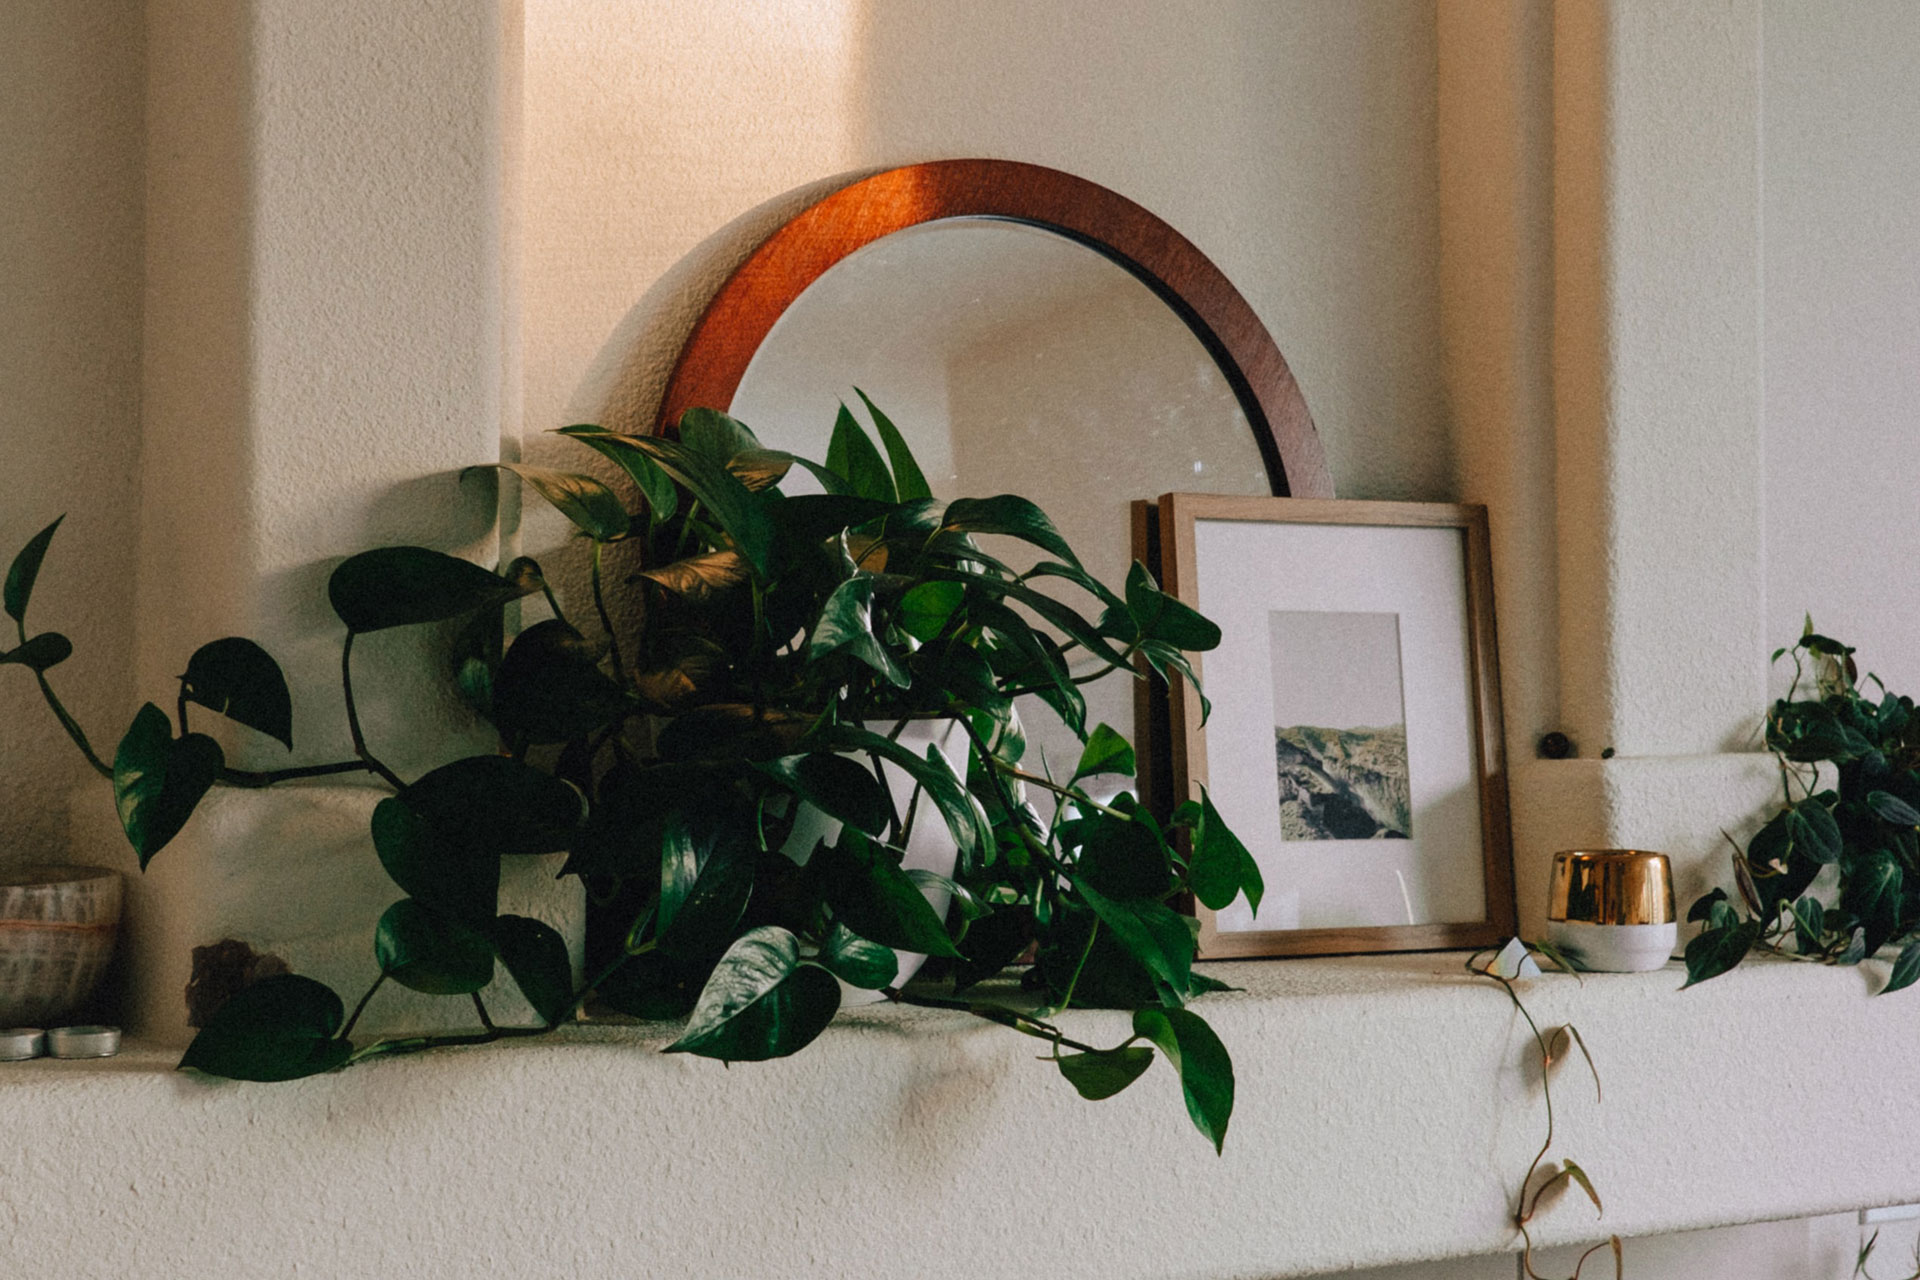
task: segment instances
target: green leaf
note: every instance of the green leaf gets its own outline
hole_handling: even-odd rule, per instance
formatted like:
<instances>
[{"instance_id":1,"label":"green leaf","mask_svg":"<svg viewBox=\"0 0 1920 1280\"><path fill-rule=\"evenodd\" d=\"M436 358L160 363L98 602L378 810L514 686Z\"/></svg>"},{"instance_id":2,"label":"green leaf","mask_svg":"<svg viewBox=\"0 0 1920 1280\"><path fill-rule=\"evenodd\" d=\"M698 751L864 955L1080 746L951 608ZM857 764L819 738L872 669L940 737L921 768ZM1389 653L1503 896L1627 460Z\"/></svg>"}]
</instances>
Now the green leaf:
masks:
<instances>
[{"instance_id":1,"label":"green leaf","mask_svg":"<svg viewBox=\"0 0 1920 1280\"><path fill-rule=\"evenodd\" d=\"M1746 956L1761 934L1762 924L1757 920L1750 920L1736 924L1704 931L1688 943L1684 954L1688 977L1683 989L1720 975L1732 969Z\"/></svg>"},{"instance_id":2,"label":"green leaf","mask_svg":"<svg viewBox=\"0 0 1920 1280\"><path fill-rule=\"evenodd\" d=\"M872 609L876 580L871 574L861 574L840 584L823 604L809 647L809 658L815 662L841 649L875 670L896 687L907 688L911 679L873 630Z\"/></svg>"},{"instance_id":3,"label":"green leaf","mask_svg":"<svg viewBox=\"0 0 1920 1280\"><path fill-rule=\"evenodd\" d=\"M1707 921L1715 904L1727 901L1728 896L1724 888L1716 887L1708 893L1695 900L1690 908L1686 919L1690 923Z\"/></svg>"},{"instance_id":4,"label":"green leaf","mask_svg":"<svg viewBox=\"0 0 1920 1280\"><path fill-rule=\"evenodd\" d=\"M1196 897L1211 910L1222 910L1244 892L1252 909L1257 912L1264 894L1264 880L1256 861L1214 807L1207 791L1203 787L1200 819L1194 830L1192 853L1188 874L1190 885Z\"/></svg>"},{"instance_id":5,"label":"green leaf","mask_svg":"<svg viewBox=\"0 0 1920 1280\"><path fill-rule=\"evenodd\" d=\"M11 651L0 652L0 665L18 664L37 672L43 672L69 658L74 650L67 636L54 632L45 632L31 638Z\"/></svg>"},{"instance_id":6,"label":"green leaf","mask_svg":"<svg viewBox=\"0 0 1920 1280\"><path fill-rule=\"evenodd\" d=\"M539 920L516 915L502 915L495 920L490 932L496 953L514 979L528 1003L546 1024L553 1026L565 1017L573 1002L573 969L565 940L555 929Z\"/></svg>"},{"instance_id":7,"label":"green leaf","mask_svg":"<svg viewBox=\"0 0 1920 1280\"><path fill-rule=\"evenodd\" d=\"M1901 826L1920 826L1920 812L1903 800L1885 791L1877 790L1867 795L1867 803L1879 817L1890 823Z\"/></svg>"},{"instance_id":8,"label":"green leaf","mask_svg":"<svg viewBox=\"0 0 1920 1280\"><path fill-rule=\"evenodd\" d=\"M506 856L544 854L566 849L584 818L585 803L574 786L523 762L501 755L480 755L457 760L433 770L399 793L398 798L423 819L450 845Z\"/></svg>"},{"instance_id":9,"label":"green leaf","mask_svg":"<svg viewBox=\"0 0 1920 1280\"><path fill-rule=\"evenodd\" d=\"M1866 955L1875 955L1880 947L1899 933L1901 892L1904 879L1901 864L1890 851L1880 850L1867 857L1855 861L1847 870L1840 901L1841 906L1855 915L1863 928Z\"/></svg>"},{"instance_id":10,"label":"green leaf","mask_svg":"<svg viewBox=\"0 0 1920 1280\"><path fill-rule=\"evenodd\" d=\"M353 633L366 633L398 626L449 620L538 591L538 583L505 579L464 559L421 547L399 546L365 551L342 562L329 578L328 593L333 610Z\"/></svg>"},{"instance_id":11,"label":"green leaf","mask_svg":"<svg viewBox=\"0 0 1920 1280\"><path fill-rule=\"evenodd\" d=\"M467 468L468 472L495 469L511 472L529 485L584 533L596 541L609 542L624 538L631 532L629 516L620 498L602 482L591 476L518 463L503 462Z\"/></svg>"},{"instance_id":12,"label":"green leaf","mask_svg":"<svg viewBox=\"0 0 1920 1280\"><path fill-rule=\"evenodd\" d=\"M723 466L742 454L762 450L761 442L750 428L731 416L715 409L697 407L687 409L682 415L678 424L680 440L690 452Z\"/></svg>"},{"instance_id":13,"label":"green leaf","mask_svg":"<svg viewBox=\"0 0 1920 1280\"><path fill-rule=\"evenodd\" d=\"M1562 1161L1562 1170L1572 1181L1579 1185L1592 1202L1599 1214L1604 1212L1601 1199L1590 1178L1583 1168L1571 1159Z\"/></svg>"},{"instance_id":14,"label":"green leaf","mask_svg":"<svg viewBox=\"0 0 1920 1280\"><path fill-rule=\"evenodd\" d=\"M181 830L224 766L224 755L214 739L197 733L175 740L170 719L151 702L143 706L118 747L114 761L113 786L119 819L144 871L152 858Z\"/></svg>"},{"instance_id":15,"label":"green leaf","mask_svg":"<svg viewBox=\"0 0 1920 1280\"><path fill-rule=\"evenodd\" d=\"M947 505L940 531L1011 536L1046 550L1077 566L1080 562L1047 516L1032 501L1013 495L1001 495L983 499L959 499Z\"/></svg>"},{"instance_id":16,"label":"green leaf","mask_svg":"<svg viewBox=\"0 0 1920 1280\"><path fill-rule=\"evenodd\" d=\"M960 607L965 593L962 583L948 581L931 581L920 583L903 594L894 618L895 625L921 642L932 641L944 629L955 610Z\"/></svg>"},{"instance_id":17,"label":"green leaf","mask_svg":"<svg viewBox=\"0 0 1920 1280\"><path fill-rule=\"evenodd\" d=\"M1085 1099L1097 1101L1116 1095L1140 1077L1152 1063L1154 1055L1151 1049L1139 1047L1124 1047L1115 1049L1061 1055L1055 1062L1061 1073Z\"/></svg>"},{"instance_id":18,"label":"green leaf","mask_svg":"<svg viewBox=\"0 0 1920 1280\"><path fill-rule=\"evenodd\" d=\"M898 854L845 830L836 846L823 848L818 855L824 876L823 894L836 919L860 936L894 949L948 957L961 956L943 922L919 887L897 862Z\"/></svg>"},{"instance_id":19,"label":"green leaf","mask_svg":"<svg viewBox=\"0 0 1920 1280\"><path fill-rule=\"evenodd\" d=\"M518 739L537 744L565 742L595 732L625 715L634 707L626 692L600 669L600 651L566 622L550 618L523 631L508 649L493 680L492 702L494 723L510 743Z\"/></svg>"},{"instance_id":20,"label":"green leaf","mask_svg":"<svg viewBox=\"0 0 1920 1280\"><path fill-rule=\"evenodd\" d=\"M184 679L187 699L276 739L292 750L292 706L290 693L280 666L263 647L246 638L230 637L205 644L191 656Z\"/></svg>"},{"instance_id":21,"label":"green leaf","mask_svg":"<svg viewBox=\"0 0 1920 1280\"><path fill-rule=\"evenodd\" d=\"M1219 627L1189 606L1161 590L1144 564L1136 560L1130 569L1125 584L1127 606L1143 638L1159 641L1186 652L1202 652L1217 648L1222 638Z\"/></svg>"},{"instance_id":22,"label":"green leaf","mask_svg":"<svg viewBox=\"0 0 1920 1280\"><path fill-rule=\"evenodd\" d=\"M1191 994L1191 967L1195 950L1195 939L1185 919L1161 903L1147 900L1113 900L1077 877L1072 881L1075 889L1126 950L1146 968L1163 1003L1172 1006L1184 1004Z\"/></svg>"},{"instance_id":23,"label":"green leaf","mask_svg":"<svg viewBox=\"0 0 1920 1280\"><path fill-rule=\"evenodd\" d=\"M757 492L771 488L783 480L797 462L803 461L784 451L764 449L754 449L740 452L724 464L727 471L733 475L749 490ZM805 464L810 471L813 464Z\"/></svg>"},{"instance_id":24,"label":"green leaf","mask_svg":"<svg viewBox=\"0 0 1920 1280\"><path fill-rule=\"evenodd\" d=\"M632 439L590 424L560 428L559 432L594 450L621 468L634 483L647 503L651 522L656 525L672 516L678 508L678 489L673 478L660 468L648 454L632 445Z\"/></svg>"},{"instance_id":25,"label":"green leaf","mask_svg":"<svg viewBox=\"0 0 1920 1280\"><path fill-rule=\"evenodd\" d=\"M846 479L854 495L889 503L900 501L894 481L879 453L861 429L848 408L842 403L836 417L825 462L827 468Z\"/></svg>"},{"instance_id":26,"label":"green leaf","mask_svg":"<svg viewBox=\"0 0 1920 1280\"><path fill-rule=\"evenodd\" d=\"M895 815L889 793L868 767L832 752L782 757L757 764L753 767L776 779L823 812L871 836L882 836Z\"/></svg>"},{"instance_id":27,"label":"green leaf","mask_svg":"<svg viewBox=\"0 0 1920 1280\"><path fill-rule=\"evenodd\" d=\"M762 499L722 465L688 448L683 443L658 437L623 436L610 433L592 435L567 433L595 447L641 454L672 479L685 487L729 537L758 575L765 577L769 572L773 542L773 526Z\"/></svg>"},{"instance_id":28,"label":"green leaf","mask_svg":"<svg viewBox=\"0 0 1920 1280\"><path fill-rule=\"evenodd\" d=\"M898 972L898 959L893 949L858 936L843 925L836 924L820 951L817 963L850 985L864 990L879 990L893 984Z\"/></svg>"},{"instance_id":29,"label":"green leaf","mask_svg":"<svg viewBox=\"0 0 1920 1280\"><path fill-rule=\"evenodd\" d=\"M409 897L393 904L380 919L375 937L375 955L382 972L411 989L434 995L457 995L480 991L493 979L495 957L492 944L485 934L445 914L433 910Z\"/></svg>"},{"instance_id":30,"label":"green leaf","mask_svg":"<svg viewBox=\"0 0 1920 1280\"><path fill-rule=\"evenodd\" d=\"M829 735L828 745L838 750L874 753L905 771L935 803L957 843L962 867L970 866L971 860L995 848L992 828L983 809L943 755L930 745L926 757L916 756L912 750L889 738L849 725L836 726Z\"/></svg>"},{"instance_id":31,"label":"green leaf","mask_svg":"<svg viewBox=\"0 0 1920 1280\"><path fill-rule=\"evenodd\" d=\"M1824 905L1819 898L1808 896L1794 903L1792 909L1795 927L1797 949L1800 954L1807 955L1817 954L1821 949L1825 931L1825 914Z\"/></svg>"},{"instance_id":32,"label":"green leaf","mask_svg":"<svg viewBox=\"0 0 1920 1280\"><path fill-rule=\"evenodd\" d=\"M1920 941L1910 940L1902 949L1893 964L1887 982L1878 994L1885 995L1912 985L1920 978Z\"/></svg>"},{"instance_id":33,"label":"green leaf","mask_svg":"<svg viewBox=\"0 0 1920 1280\"><path fill-rule=\"evenodd\" d=\"M1235 1084L1232 1063L1224 1046L1203 1018L1182 1008L1136 1009L1133 1018L1134 1032L1158 1046L1178 1071L1189 1114L1194 1126L1221 1152L1233 1109Z\"/></svg>"},{"instance_id":34,"label":"green leaf","mask_svg":"<svg viewBox=\"0 0 1920 1280\"><path fill-rule=\"evenodd\" d=\"M26 612L36 580L52 538L65 518L63 514L33 537L14 558L7 573L0 597L7 615L23 626Z\"/></svg>"},{"instance_id":35,"label":"green leaf","mask_svg":"<svg viewBox=\"0 0 1920 1280\"><path fill-rule=\"evenodd\" d=\"M412 898L450 915L479 925L495 917L501 862L497 852L451 842L397 796L384 799L376 806L371 821L372 835L378 857L391 879Z\"/></svg>"},{"instance_id":36,"label":"green leaf","mask_svg":"<svg viewBox=\"0 0 1920 1280\"><path fill-rule=\"evenodd\" d=\"M1825 864L1837 862L1843 850L1843 839L1838 825L1830 811L1816 800L1808 800L1792 808L1788 821L1788 833L1795 846L1818 862Z\"/></svg>"},{"instance_id":37,"label":"green leaf","mask_svg":"<svg viewBox=\"0 0 1920 1280\"><path fill-rule=\"evenodd\" d=\"M881 412L864 391L856 387L855 391L868 410L887 453L899 501L908 502L933 497L932 491L903 436L889 418Z\"/></svg>"},{"instance_id":38,"label":"green leaf","mask_svg":"<svg viewBox=\"0 0 1920 1280\"><path fill-rule=\"evenodd\" d=\"M1156 822L1145 811L1135 808L1124 816L1098 812L1062 824L1062 838L1080 846L1077 865L1081 881L1114 900L1158 900L1171 889L1170 852Z\"/></svg>"},{"instance_id":39,"label":"green leaf","mask_svg":"<svg viewBox=\"0 0 1920 1280\"><path fill-rule=\"evenodd\" d=\"M661 893L659 909L659 944L662 950L675 955L712 957L723 948L746 910L754 885L754 860L746 841L706 811L691 819L677 808L664 822L661 849Z\"/></svg>"},{"instance_id":40,"label":"green leaf","mask_svg":"<svg viewBox=\"0 0 1920 1280\"><path fill-rule=\"evenodd\" d=\"M768 925L748 931L728 948L705 985L682 1036L666 1048L665 1052L686 1052L727 1061L758 1061L789 1055L808 1045L830 1022L839 1005L839 986L825 968L800 964L796 937L783 927Z\"/></svg>"},{"instance_id":41,"label":"green leaf","mask_svg":"<svg viewBox=\"0 0 1920 1280\"><path fill-rule=\"evenodd\" d=\"M326 1072L343 1064L352 1052L351 1042L335 1038L344 1020L344 1004L332 990L313 979L297 975L268 977L245 987L220 1007L190 1045L178 1066L229 1079L265 1082L287 1081Z\"/></svg>"},{"instance_id":42,"label":"green leaf","mask_svg":"<svg viewBox=\"0 0 1920 1280\"><path fill-rule=\"evenodd\" d=\"M1071 780L1077 782L1080 778L1102 774L1116 774L1132 777L1136 770L1136 758L1131 744L1107 724L1101 723L1092 731Z\"/></svg>"},{"instance_id":43,"label":"green leaf","mask_svg":"<svg viewBox=\"0 0 1920 1280\"><path fill-rule=\"evenodd\" d=\"M965 956L954 968L955 989L964 989L994 976L1021 957L1035 940L1035 924L1032 908L1021 905L1001 905L970 925L964 937L958 942Z\"/></svg>"},{"instance_id":44,"label":"green leaf","mask_svg":"<svg viewBox=\"0 0 1920 1280\"><path fill-rule=\"evenodd\" d=\"M743 557L736 550L726 549L687 557L656 568L641 570L637 576L654 582L690 603L706 605L725 597L751 582L751 572Z\"/></svg>"}]
</instances>

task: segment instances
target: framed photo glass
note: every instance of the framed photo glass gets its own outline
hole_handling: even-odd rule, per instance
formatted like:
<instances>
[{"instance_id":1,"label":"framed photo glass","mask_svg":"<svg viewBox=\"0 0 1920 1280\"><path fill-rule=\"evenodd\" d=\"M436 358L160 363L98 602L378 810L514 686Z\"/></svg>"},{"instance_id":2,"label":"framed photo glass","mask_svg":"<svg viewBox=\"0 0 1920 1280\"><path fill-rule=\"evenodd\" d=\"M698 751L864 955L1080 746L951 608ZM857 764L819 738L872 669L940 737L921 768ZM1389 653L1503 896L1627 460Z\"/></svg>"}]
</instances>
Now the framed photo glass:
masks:
<instances>
[{"instance_id":1,"label":"framed photo glass","mask_svg":"<svg viewBox=\"0 0 1920 1280\"><path fill-rule=\"evenodd\" d=\"M1262 868L1266 892L1256 915L1244 896L1216 913L1198 905L1202 958L1483 947L1501 942L1514 928L1512 868L1485 508L1472 506L1170 494L1160 500L1158 525L1166 589L1221 625L1222 645L1195 662L1213 708L1203 724L1200 699L1175 681L1170 693L1173 795L1197 800L1203 788Z\"/></svg>"}]
</instances>

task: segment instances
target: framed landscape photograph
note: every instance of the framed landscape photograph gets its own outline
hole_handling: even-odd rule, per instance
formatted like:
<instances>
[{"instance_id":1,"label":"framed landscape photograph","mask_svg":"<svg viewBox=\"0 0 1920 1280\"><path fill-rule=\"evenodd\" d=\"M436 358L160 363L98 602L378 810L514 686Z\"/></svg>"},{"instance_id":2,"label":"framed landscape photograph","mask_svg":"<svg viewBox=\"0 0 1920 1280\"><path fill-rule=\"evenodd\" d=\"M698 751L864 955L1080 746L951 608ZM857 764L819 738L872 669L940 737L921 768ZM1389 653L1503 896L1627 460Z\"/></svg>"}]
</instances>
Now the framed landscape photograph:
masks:
<instances>
[{"instance_id":1,"label":"framed landscape photograph","mask_svg":"<svg viewBox=\"0 0 1920 1280\"><path fill-rule=\"evenodd\" d=\"M1217 912L1198 904L1203 959L1484 947L1503 941L1514 930L1514 896L1485 508L1474 506L1172 494L1161 497L1156 525L1165 588L1222 626L1221 647L1194 660L1213 708L1203 724L1200 699L1176 681L1169 693L1170 795L1175 802L1207 794L1261 866L1266 892L1256 915L1243 896Z\"/></svg>"}]
</instances>

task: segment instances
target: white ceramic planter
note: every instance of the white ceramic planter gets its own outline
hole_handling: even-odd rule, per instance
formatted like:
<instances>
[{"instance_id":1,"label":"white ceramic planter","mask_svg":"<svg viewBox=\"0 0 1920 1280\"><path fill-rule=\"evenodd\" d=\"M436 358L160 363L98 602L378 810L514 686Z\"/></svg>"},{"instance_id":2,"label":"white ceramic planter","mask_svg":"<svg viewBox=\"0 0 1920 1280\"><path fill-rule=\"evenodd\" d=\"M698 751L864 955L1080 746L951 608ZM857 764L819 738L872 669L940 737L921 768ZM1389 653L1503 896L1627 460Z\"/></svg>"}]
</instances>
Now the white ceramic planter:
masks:
<instances>
[{"instance_id":1,"label":"white ceramic planter","mask_svg":"<svg viewBox=\"0 0 1920 1280\"><path fill-rule=\"evenodd\" d=\"M915 800L915 782L903 769L883 760L880 767L897 811L904 813L910 803L914 804L907 847L901 865L904 870L923 870L951 878L957 863L957 844L936 805L923 793ZM929 746L937 747L963 780L967 769L968 736L956 720L944 719L910 721L897 737L897 742L923 757ZM843 824L809 805L803 805L783 852L803 865L819 842L834 843ZM925 954L899 951L895 986L905 982L926 962ZM842 1006L873 1003L885 998L880 992L856 988L842 981ZM951 893L927 886L922 894L943 919L951 904ZM874 722L863 727L883 735L892 731L894 722ZM868 765L866 755L848 752L848 758Z\"/></svg>"},{"instance_id":2,"label":"white ceramic planter","mask_svg":"<svg viewBox=\"0 0 1920 1280\"><path fill-rule=\"evenodd\" d=\"M1604 972L1640 972L1656 970L1664 966L1679 943L1677 924L1673 922L1654 924L1599 924L1575 921L1548 921L1549 940L1584 968Z\"/></svg>"}]
</instances>

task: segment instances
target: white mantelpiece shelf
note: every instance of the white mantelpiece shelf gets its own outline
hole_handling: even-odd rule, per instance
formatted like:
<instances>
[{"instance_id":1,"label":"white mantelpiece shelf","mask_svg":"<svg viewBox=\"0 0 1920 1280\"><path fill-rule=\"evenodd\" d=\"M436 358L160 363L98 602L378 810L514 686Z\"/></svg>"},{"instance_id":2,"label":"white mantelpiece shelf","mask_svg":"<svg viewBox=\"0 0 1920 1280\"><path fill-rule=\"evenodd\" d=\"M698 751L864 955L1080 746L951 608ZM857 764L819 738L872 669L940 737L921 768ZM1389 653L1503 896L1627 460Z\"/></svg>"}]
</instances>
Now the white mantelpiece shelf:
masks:
<instances>
[{"instance_id":1,"label":"white mantelpiece shelf","mask_svg":"<svg viewBox=\"0 0 1920 1280\"><path fill-rule=\"evenodd\" d=\"M581 1026L549 1040L431 1053L277 1087L213 1082L170 1071L176 1052L138 1045L112 1061L0 1064L0 1260L54 1262L69 1277L313 1275L407 1277L1065 1276L1270 1277L1512 1249L1506 1200L1540 1139L1543 1116L1516 1019L1502 993L1445 955L1209 965L1244 990L1202 1003L1238 1065L1238 1106L1223 1159L1188 1127L1174 1079L1162 1063L1120 1098L1087 1104L1035 1056L1038 1043L956 1014L886 1007L852 1010L798 1058L732 1067L658 1052L664 1027ZM1537 1234L1548 1243L1648 1234L1920 1200L1920 992L1873 1000L1884 966L1849 971L1761 962L1682 994L1680 971L1533 980L1525 997L1542 1026L1575 1020L1599 1062L1607 1091L1600 1105L1576 1060L1556 1069L1560 1154L1580 1161L1607 1199L1605 1223L1576 1195L1544 1212ZM1121 1014L1069 1016L1070 1031L1095 1042L1124 1035Z\"/></svg>"}]
</instances>

